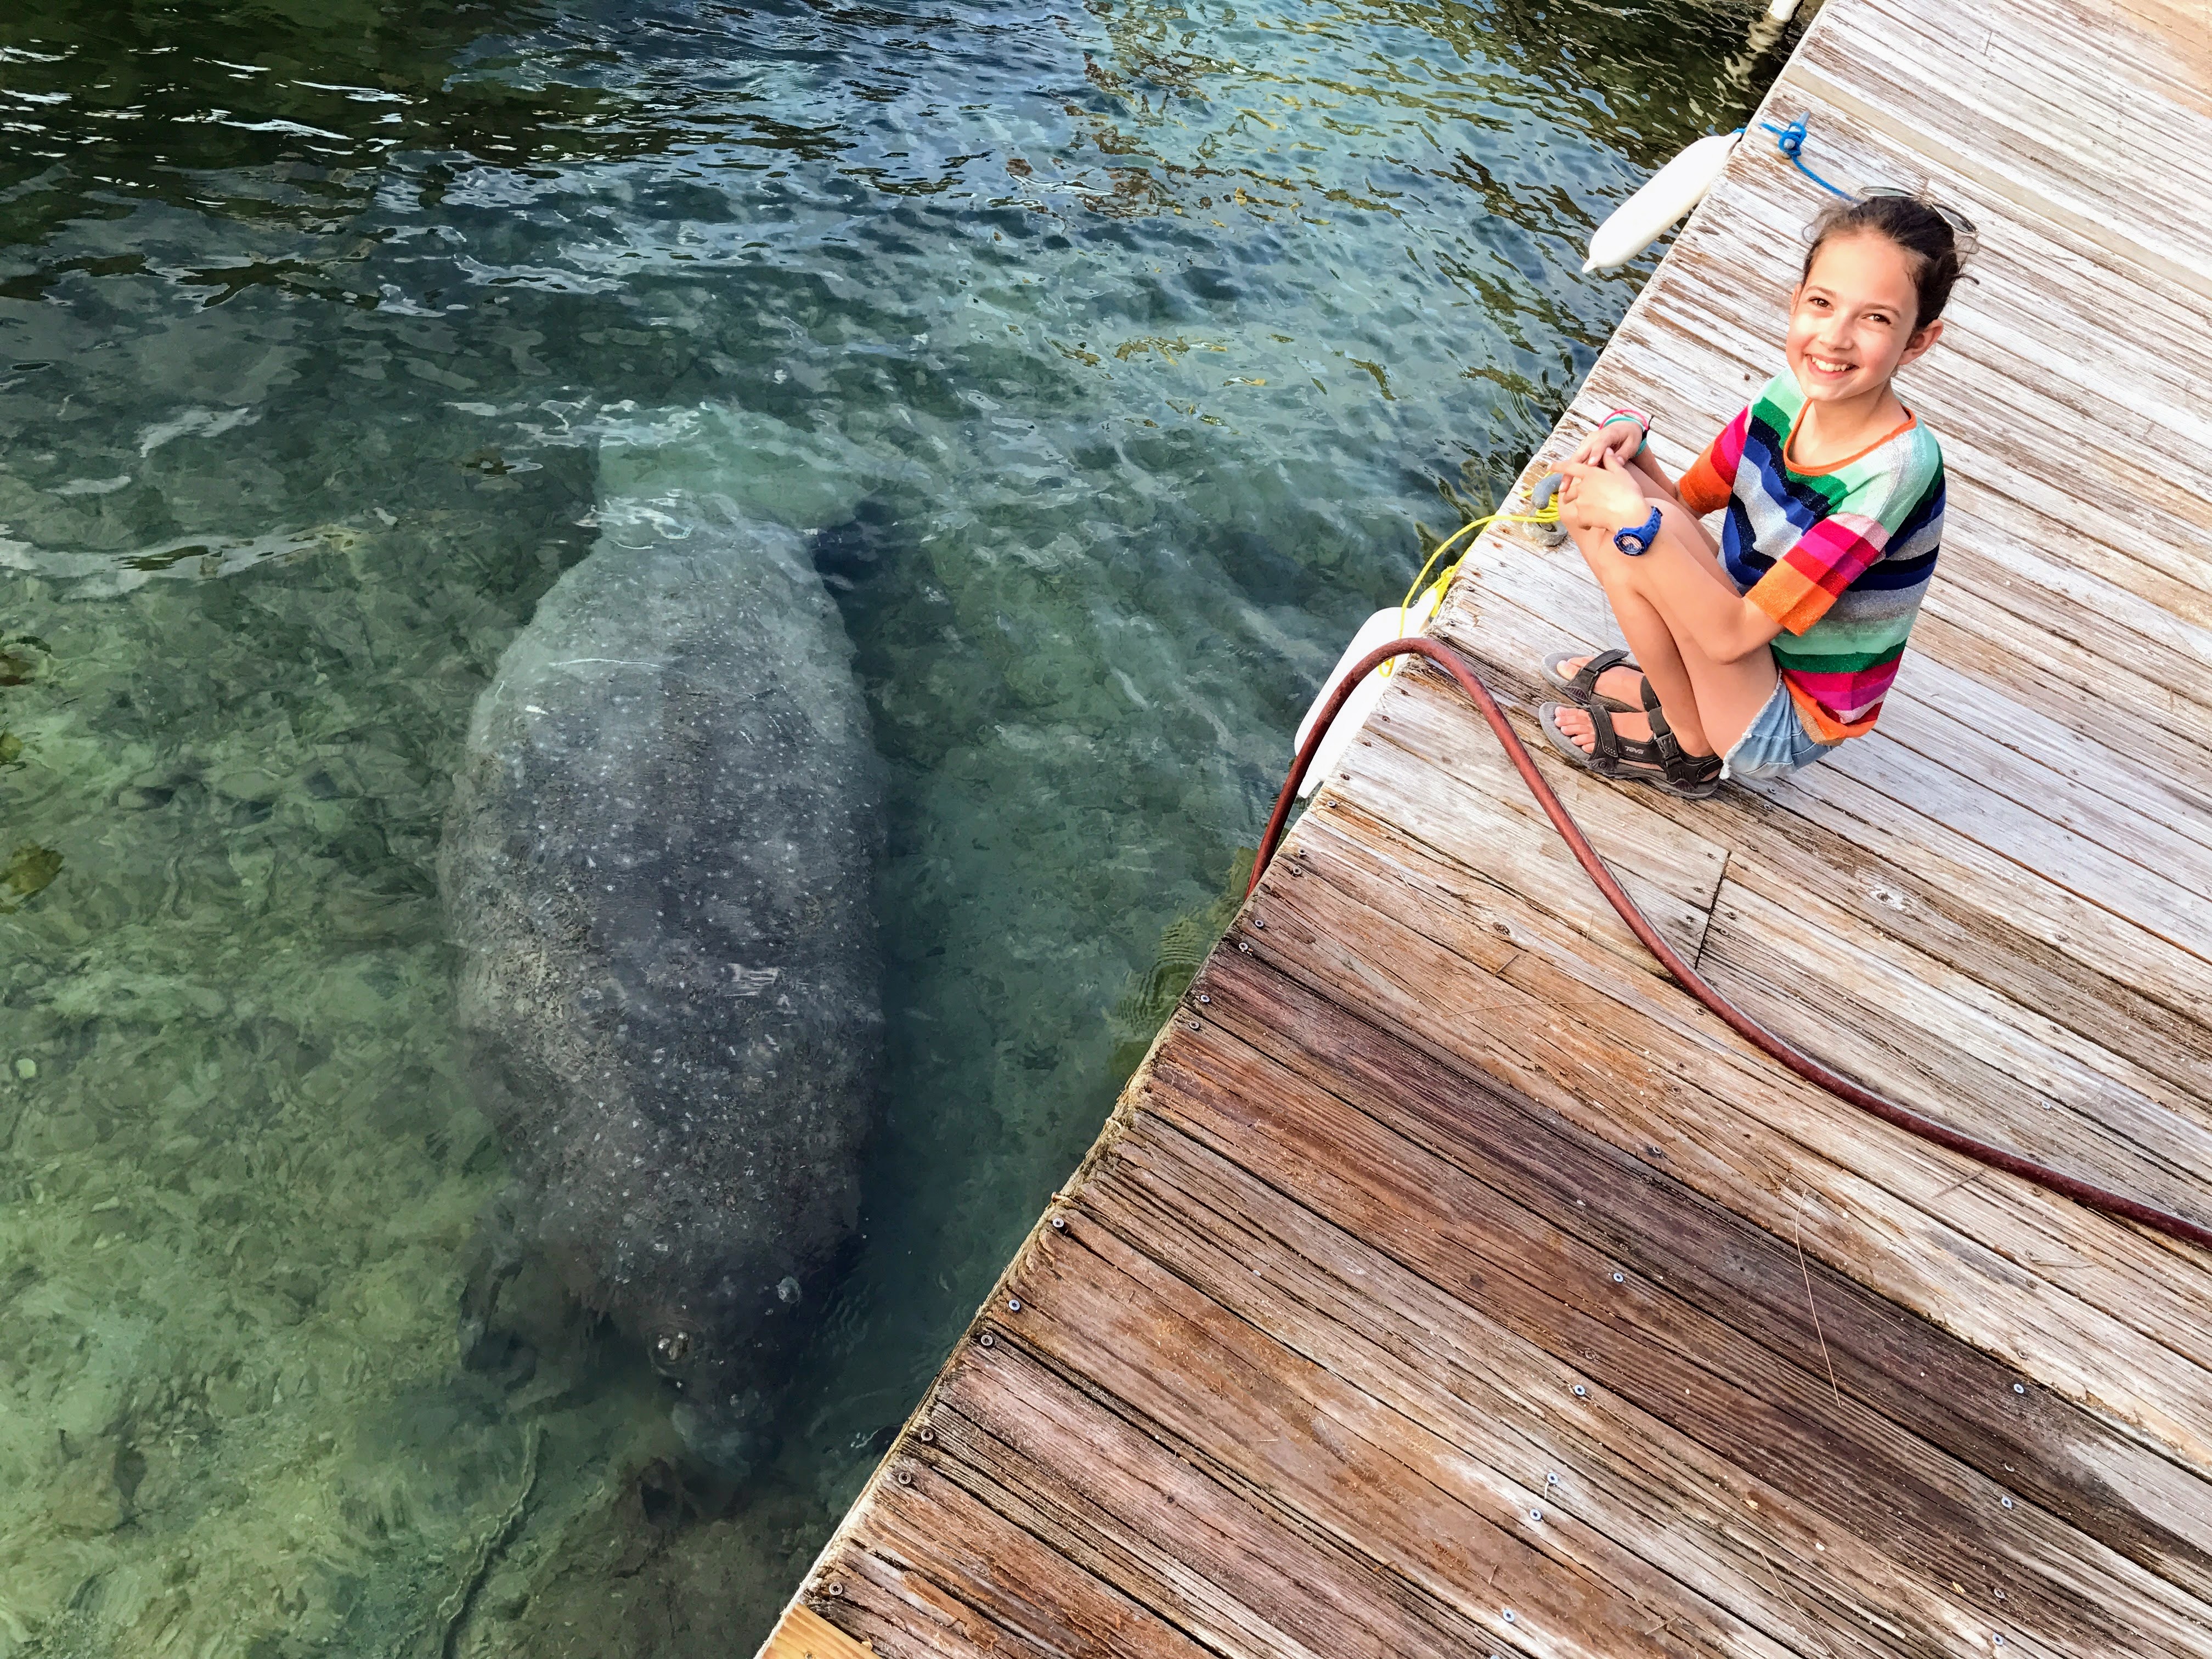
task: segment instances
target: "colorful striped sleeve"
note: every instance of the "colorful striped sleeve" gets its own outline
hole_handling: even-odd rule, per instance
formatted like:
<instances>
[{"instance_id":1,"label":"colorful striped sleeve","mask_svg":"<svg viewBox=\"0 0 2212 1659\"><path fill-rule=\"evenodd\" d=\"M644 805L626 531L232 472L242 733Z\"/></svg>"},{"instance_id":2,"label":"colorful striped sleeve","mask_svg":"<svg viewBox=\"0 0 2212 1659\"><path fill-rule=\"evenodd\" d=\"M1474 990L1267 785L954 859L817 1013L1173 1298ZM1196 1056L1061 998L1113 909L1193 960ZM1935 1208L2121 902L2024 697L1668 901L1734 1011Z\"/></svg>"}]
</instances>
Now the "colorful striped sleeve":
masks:
<instances>
[{"instance_id":1,"label":"colorful striped sleeve","mask_svg":"<svg viewBox=\"0 0 2212 1659\"><path fill-rule=\"evenodd\" d=\"M1692 514L1702 517L1725 507L1730 501L1739 465L1745 447L1751 411L1747 405L1705 449L1681 477L1678 489L1682 501Z\"/></svg>"},{"instance_id":2,"label":"colorful striped sleeve","mask_svg":"<svg viewBox=\"0 0 2212 1659\"><path fill-rule=\"evenodd\" d=\"M1907 476L1907 468L1884 465L1854 481L1826 514L1813 523L1744 596L1792 635L1802 635L1826 613L1836 599L1884 556L1894 536L1920 505L1927 481ZM1899 455L1911 453L1906 446L1895 446Z\"/></svg>"}]
</instances>

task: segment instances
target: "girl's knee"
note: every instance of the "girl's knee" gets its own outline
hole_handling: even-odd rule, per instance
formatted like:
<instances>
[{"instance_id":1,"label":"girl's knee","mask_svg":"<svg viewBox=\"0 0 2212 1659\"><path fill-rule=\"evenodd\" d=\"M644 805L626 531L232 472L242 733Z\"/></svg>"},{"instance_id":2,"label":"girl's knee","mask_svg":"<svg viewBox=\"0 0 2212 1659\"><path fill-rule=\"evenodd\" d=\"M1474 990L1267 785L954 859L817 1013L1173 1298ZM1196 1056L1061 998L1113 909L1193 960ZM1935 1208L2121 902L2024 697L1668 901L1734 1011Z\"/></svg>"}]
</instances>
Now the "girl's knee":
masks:
<instances>
[{"instance_id":1,"label":"girl's knee","mask_svg":"<svg viewBox=\"0 0 2212 1659\"><path fill-rule=\"evenodd\" d=\"M1594 527L1571 531L1571 539L1595 577L1604 586L1619 574L1626 560L1602 529Z\"/></svg>"}]
</instances>

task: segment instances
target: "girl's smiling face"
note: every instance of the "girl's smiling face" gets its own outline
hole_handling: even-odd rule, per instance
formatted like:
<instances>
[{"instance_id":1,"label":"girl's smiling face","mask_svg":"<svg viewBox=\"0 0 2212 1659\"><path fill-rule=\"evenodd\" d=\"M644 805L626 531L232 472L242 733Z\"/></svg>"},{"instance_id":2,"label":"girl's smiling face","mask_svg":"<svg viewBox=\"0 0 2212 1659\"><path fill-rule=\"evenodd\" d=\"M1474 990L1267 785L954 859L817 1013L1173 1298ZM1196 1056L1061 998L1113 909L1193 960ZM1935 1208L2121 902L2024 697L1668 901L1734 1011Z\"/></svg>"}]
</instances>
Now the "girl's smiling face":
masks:
<instances>
[{"instance_id":1,"label":"girl's smiling face","mask_svg":"<svg viewBox=\"0 0 2212 1659\"><path fill-rule=\"evenodd\" d=\"M1917 293L1908 253L1878 231L1834 235L1820 246L1808 274L1794 293L1786 346L1787 362L1809 402L1840 404L1882 396L1898 368L1924 353L1943 331L1941 320L1916 330Z\"/></svg>"}]
</instances>

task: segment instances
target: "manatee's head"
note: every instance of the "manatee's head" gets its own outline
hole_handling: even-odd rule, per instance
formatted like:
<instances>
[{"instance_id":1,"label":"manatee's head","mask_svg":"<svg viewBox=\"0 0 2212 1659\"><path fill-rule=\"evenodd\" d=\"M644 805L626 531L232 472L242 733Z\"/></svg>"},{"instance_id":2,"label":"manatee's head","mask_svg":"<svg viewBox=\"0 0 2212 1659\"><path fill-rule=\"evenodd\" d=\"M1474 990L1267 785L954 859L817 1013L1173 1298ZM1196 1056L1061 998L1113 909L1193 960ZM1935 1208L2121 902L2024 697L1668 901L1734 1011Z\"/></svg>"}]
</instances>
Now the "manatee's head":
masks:
<instances>
[{"instance_id":1,"label":"manatee's head","mask_svg":"<svg viewBox=\"0 0 2212 1659\"><path fill-rule=\"evenodd\" d=\"M775 1384L790 1375L790 1350L796 1340L800 1288L795 1278L789 1277L752 1295L723 1294L655 1310L645 1323L646 1353L657 1371L672 1385L677 1396L672 1416L674 1425L693 1455L725 1472L739 1472L767 1456L780 1389Z\"/></svg>"}]
</instances>

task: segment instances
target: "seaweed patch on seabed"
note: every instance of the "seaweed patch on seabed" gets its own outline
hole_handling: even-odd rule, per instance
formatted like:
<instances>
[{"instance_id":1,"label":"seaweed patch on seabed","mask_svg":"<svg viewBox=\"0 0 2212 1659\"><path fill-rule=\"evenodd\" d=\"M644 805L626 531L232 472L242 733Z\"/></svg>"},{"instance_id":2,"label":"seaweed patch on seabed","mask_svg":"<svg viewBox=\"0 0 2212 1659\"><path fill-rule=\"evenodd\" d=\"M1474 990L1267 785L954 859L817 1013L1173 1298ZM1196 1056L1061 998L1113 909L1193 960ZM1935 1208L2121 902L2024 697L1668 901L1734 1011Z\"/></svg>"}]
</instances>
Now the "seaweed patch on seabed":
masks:
<instances>
[{"instance_id":1,"label":"seaweed patch on seabed","mask_svg":"<svg viewBox=\"0 0 2212 1659\"><path fill-rule=\"evenodd\" d=\"M24 902L44 890L59 875L64 861L59 853L33 842L18 846L4 864L0 864L0 913L12 912Z\"/></svg>"},{"instance_id":2,"label":"seaweed patch on seabed","mask_svg":"<svg viewBox=\"0 0 2212 1659\"><path fill-rule=\"evenodd\" d=\"M1164 929L1152 965L1142 974L1133 975L1111 1017L1115 1035L1114 1072L1121 1079L1133 1073L1241 906L1255 855L1254 848L1239 849L1220 894L1206 904L1176 916Z\"/></svg>"}]
</instances>

